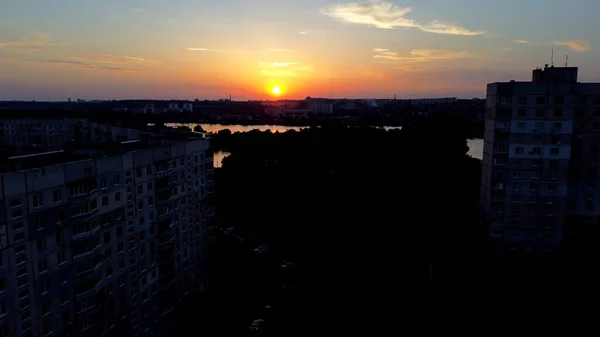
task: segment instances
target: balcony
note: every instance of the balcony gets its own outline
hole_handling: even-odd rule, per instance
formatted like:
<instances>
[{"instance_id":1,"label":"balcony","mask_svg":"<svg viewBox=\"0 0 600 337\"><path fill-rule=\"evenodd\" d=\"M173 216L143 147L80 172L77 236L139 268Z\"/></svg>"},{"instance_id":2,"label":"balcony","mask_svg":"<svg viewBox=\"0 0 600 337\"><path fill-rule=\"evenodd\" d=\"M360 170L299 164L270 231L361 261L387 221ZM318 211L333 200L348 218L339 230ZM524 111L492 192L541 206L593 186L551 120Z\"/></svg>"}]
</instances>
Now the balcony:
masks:
<instances>
[{"instance_id":1,"label":"balcony","mask_svg":"<svg viewBox=\"0 0 600 337\"><path fill-rule=\"evenodd\" d=\"M97 234L98 234L100 230L100 226L98 226L88 231L77 234L72 237L72 241L76 241L87 240L95 238Z\"/></svg>"},{"instance_id":2,"label":"balcony","mask_svg":"<svg viewBox=\"0 0 600 337\"><path fill-rule=\"evenodd\" d=\"M78 254L73 256L73 261L76 262L87 259L93 257L94 253L93 249L83 253Z\"/></svg>"},{"instance_id":3,"label":"balcony","mask_svg":"<svg viewBox=\"0 0 600 337\"><path fill-rule=\"evenodd\" d=\"M168 168L166 169L157 169L155 176L157 178L162 178L167 176L171 174L173 170L172 168Z\"/></svg>"}]
</instances>

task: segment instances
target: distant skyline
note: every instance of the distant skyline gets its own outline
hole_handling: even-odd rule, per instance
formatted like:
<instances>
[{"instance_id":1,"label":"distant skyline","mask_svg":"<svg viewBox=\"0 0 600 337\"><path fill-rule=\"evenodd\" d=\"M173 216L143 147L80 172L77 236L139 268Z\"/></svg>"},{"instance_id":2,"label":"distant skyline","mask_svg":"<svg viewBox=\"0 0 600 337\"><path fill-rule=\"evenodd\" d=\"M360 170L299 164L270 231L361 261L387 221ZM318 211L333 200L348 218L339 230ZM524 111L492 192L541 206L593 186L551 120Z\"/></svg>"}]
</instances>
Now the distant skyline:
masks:
<instances>
[{"instance_id":1,"label":"distant skyline","mask_svg":"<svg viewBox=\"0 0 600 337\"><path fill-rule=\"evenodd\" d=\"M461 98L484 97L487 83L512 80L529 80L533 69L550 62L552 45L556 64L563 67L567 53L570 65L580 67L580 81L600 82L600 70L597 65L600 23L595 17L600 10L600 1L582 0L477 1L462 0L348 1L306 0L301 2L266 0L245 1L241 0L204 1L192 0L111 0L99 1L77 0L7 0L0 9L0 100L41 100L64 101L69 97L73 99L217 99L232 96L234 100L318 97L351 98L411 98L454 96ZM273 96L273 87L281 88L281 96Z\"/></svg>"}]
</instances>

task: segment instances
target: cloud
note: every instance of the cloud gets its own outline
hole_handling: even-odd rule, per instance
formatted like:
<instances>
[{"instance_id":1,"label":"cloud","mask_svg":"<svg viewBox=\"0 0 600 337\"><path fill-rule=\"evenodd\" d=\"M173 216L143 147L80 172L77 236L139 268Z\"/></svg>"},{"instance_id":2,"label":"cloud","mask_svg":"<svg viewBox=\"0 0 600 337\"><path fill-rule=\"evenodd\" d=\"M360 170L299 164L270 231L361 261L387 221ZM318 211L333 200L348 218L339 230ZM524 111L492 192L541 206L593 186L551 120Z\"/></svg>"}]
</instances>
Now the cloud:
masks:
<instances>
[{"instance_id":1,"label":"cloud","mask_svg":"<svg viewBox=\"0 0 600 337\"><path fill-rule=\"evenodd\" d=\"M396 61L423 62L428 61L449 60L473 57L473 55L466 51L437 50L435 49L413 49L409 55L400 55L399 53L391 51L387 49L380 48L376 48L373 50L375 53L374 58L379 60Z\"/></svg>"},{"instance_id":2,"label":"cloud","mask_svg":"<svg viewBox=\"0 0 600 337\"><path fill-rule=\"evenodd\" d=\"M299 63L293 62L259 62L259 67L264 68L275 68L291 66L296 65Z\"/></svg>"},{"instance_id":3,"label":"cloud","mask_svg":"<svg viewBox=\"0 0 600 337\"><path fill-rule=\"evenodd\" d=\"M407 28L414 28L426 32L439 34L460 35L470 36L477 35L482 35L486 33L485 31L472 31L453 23L446 23L436 20L426 23L420 23L405 16L413 10L409 7L399 7L390 2L372 0L367 2L331 5L327 8L321 9L321 13L343 22L373 26L382 29Z\"/></svg>"},{"instance_id":4,"label":"cloud","mask_svg":"<svg viewBox=\"0 0 600 337\"><path fill-rule=\"evenodd\" d=\"M59 43L54 42L49 34L39 34L26 38L18 38L6 40L0 40L0 49L3 48L15 49L24 50L35 50L46 49L52 47L63 45Z\"/></svg>"},{"instance_id":5,"label":"cloud","mask_svg":"<svg viewBox=\"0 0 600 337\"><path fill-rule=\"evenodd\" d=\"M295 62L259 62L258 66L261 70L261 75L269 77L296 77L304 73L308 73L313 71L313 67L309 65L301 65Z\"/></svg>"},{"instance_id":6,"label":"cloud","mask_svg":"<svg viewBox=\"0 0 600 337\"><path fill-rule=\"evenodd\" d=\"M506 53L507 52L512 51L512 48L504 48L503 50L502 48L502 53Z\"/></svg>"},{"instance_id":7,"label":"cloud","mask_svg":"<svg viewBox=\"0 0 600 337\"><path fill-rule=\"evenodd\" d=\"M530 44L530 42L526 40L516 39L518 40L514 40L514 43L521 44Z\"/></svg>"},{"instance_id":8,"label":"cloud","mask_svg":"<svg viewBox=\"0 0 600 337\"><path fill-rule=\"evenodd\" d=\"M275 49L259 50L255 51L247 50L230 50L218 49L198 48L192 47L186 49L189 51L212 52L219 53L248 53L269 52L276 52L293 51L293 49Z\"/></svg>"},{"instance_id":9,"label":"cloud","mask_svg":"<svg viewBox=\"0 0 600 337\"><path fill-rule=\"evenodd\" d=\"M139 57L127 56L119 56L108 54L89 54L91 55L79 56L73 56L68 58L69 60L87 62L96 63L111 64L134 63L145 61L144 58Z\"/></svg>"},{"instance_id":10,"label":"cloud","mask_svg":"<svg viewBox=\"0 0 600 337\"><path fill-rule=\"evenodd\" d=\"M141 13L145 13L146 11L142 9L138 8L135 8L131 10L134 12Z\"/></svg>"},{"instance_id":11,"label":"cloud","mask_svg":"<svg viewBox=\"0 0 600 337\"><path fill-rule=\"evenodd\" d=\"M31 62L42 63L54 65L65 65L76 66L91 69L103 70L112 71L126 71L133 72L137 71L137 70L108 65L96 64L75 60L65 60L43 59L38 60L24 60L22 61Z\"/></svg>"},{"instance_id":12,"label":"cloud","mask_svg":"<svg viewBox=\"0 0 600 337\"><path fill-rule=\"evenodd\" d=\"M553 41L552 44L558 46L564 46L568 47L575 52L585 52L589 50L591 45L587 42L580 39L574 39L572 40L567 40Z\"/></svg>"},{"instance_id":13,"label":"cloud","mask_svg":"<svg viewBox=\"0 0 600 337\"><path fill-rule=\"evenodd\" d=\"M136 57L126 56L124 58L128 60L141 61L145 61L145 59L140 57Z\"/></svg>"},{"instance_id":14,"label":"cloud","mask_svg":"<svg viewBox=\"0 0 600 337\"><path fill-rule=\"evenodd\" d=\"M305 31L300 31L299 34L302 35L306 35L309 33Z\"/></svg>"}]
</instances>

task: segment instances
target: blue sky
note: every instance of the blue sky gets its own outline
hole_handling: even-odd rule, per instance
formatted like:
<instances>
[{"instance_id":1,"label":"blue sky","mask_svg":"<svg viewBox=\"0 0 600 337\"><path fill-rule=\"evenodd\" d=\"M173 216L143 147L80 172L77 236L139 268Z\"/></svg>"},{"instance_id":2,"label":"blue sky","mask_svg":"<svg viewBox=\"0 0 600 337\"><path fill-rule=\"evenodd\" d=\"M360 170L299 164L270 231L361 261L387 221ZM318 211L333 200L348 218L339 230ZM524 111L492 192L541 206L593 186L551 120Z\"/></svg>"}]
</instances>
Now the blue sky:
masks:
<instances>
[{"instance_id":1,"label":"blue sky","mask_svg":"<svg viewBox=\"0 0 600 337\"><path fill-rule=\"evenodd\" d=\"M353 1L193 0L4 0L0 7L0 99L64 100L68 97L92 99L155 98L217 98L231 95L239 99L266 98L274 86L281 87L284 97L327 96L333 91L335 97L376 97L483 96L486 82L513 80L528 80L532 68L550 62L551 49L554 44L556 65L562 65L568 53L570 65L580 66L581 81L600 81L600 71L594 66L600 55L596 48L600 42L600 24L596 18L600 10L600 1L576 0L569 2L553 0L504 1L472 0Z\"/></svg>"}]
</instances>

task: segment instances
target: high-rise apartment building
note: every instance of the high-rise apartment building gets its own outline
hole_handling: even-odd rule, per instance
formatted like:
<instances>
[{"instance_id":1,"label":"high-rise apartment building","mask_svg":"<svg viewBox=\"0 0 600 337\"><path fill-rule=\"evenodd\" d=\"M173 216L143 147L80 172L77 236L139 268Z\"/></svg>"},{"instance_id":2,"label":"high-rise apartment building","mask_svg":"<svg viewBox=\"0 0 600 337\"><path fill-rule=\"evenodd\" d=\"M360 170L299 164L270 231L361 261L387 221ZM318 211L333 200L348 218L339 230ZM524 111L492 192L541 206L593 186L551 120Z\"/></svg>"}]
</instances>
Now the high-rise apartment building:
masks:
<instances>
[{"instance_id":1,"label":"high-rise apartment building","mask_svg":"<svg viewBox=\"0 0 600 337\"><path fill-rule=\"evenodd\" d=\"M600 183L599 175L600 147L600 83L577 83L578 67L546 67L533 71L531 82L490 83L487 87L481 202L493 245L501 251L527 251L553 253L568 252L584 246L589 233L593 232L600 212Z\"/></svg>"},{"instance_id":2,"label":"high-rise apartment building","mask_svg":"<svg viewBox=\"0 0 600 337\"><path fill-rule=\"evenodd\" d=\"M6 160L5 172L0 175L0 336L105 336L112 335L157 336L169 330L174 305L190 289L206 287L204 263L206 252L206 224L214 217L214 207L210 201L214 193L213 158L209 139L202 137L141 135L137 140L101 142L91 145L71 147L67 150L15 157Z\"/></svg>"}]
</instances>

